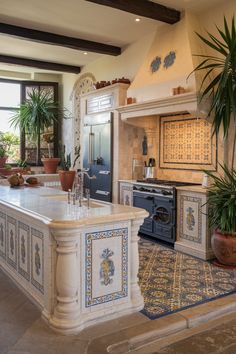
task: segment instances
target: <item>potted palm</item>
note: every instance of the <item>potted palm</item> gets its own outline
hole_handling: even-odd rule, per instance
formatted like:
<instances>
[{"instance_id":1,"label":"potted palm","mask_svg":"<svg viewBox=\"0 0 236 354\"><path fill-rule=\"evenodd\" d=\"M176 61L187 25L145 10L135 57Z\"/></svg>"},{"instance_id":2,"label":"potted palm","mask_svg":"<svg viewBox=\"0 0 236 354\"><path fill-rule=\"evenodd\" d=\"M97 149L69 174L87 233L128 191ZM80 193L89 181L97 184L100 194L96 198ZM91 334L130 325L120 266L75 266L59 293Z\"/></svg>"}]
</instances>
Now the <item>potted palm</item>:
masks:
<instances>
[{"instance_id":1,"label":"potted palm","mask_svg":"<svg viewBox=\"0 0 236 354\"><path fill-rule=\"evenodd\" d=\"M12 116L11 121L12 126L19 127L25 131L33 141L37 142L37 156L39 156L39 152L38 149L40 141L41 134L45 132L45 129L50 129L57 120L59 107L57 103L54 102L50 91L44 90L32 89L32 91L28 93L28 97L24 103L20 105L20 106L16 113ZM51 162L53 161L56 168L60 160L59 158L54 158L50 157ZM46 173L56 173L55 167L53 171L46 168ZM44 167L48 160L43 159ZM54 161L51 159L57 159Z\"/></svg>"},{"instance_id":2,"label":"potted palm","mask_svg":"<svg viewBox=\"0 0 236 354\"><path fill-rule=\"evenodd\" d=\"M226 18L224 18L224 29L222 30L217 27L218 38L209 33L207 38L197 34L200 39L209 47L214 54L208 55L200 55L203 59L201 63L196 67L194 71L199 71L204 70L205 74L202 81L201 89L204 87L201 98L210 98L210 108L208 114L213 116L213 133L218 133L223 126L224 138L227 139L231 123L234 128L232 159L229 167L226 160L223 167L224 177L219 177L208 171L203 171L212 178L212 183L208 190L209 218L210 224L215 230L212 237L212 248L219 262L226 264L236 264L236 255L235 251L236 247L236 171L234 167L236 140L236 37L236 31L234 17L230 27L228 24ZM206 84L212 74L214 75L212 80Z\"/></svg>"},{"instance_id":3,"label":"potted palm","mask_svg":"<svg viewBox=\"0 0 236 354\"><path fill-rule=\"evenodd\" d=\"M73 164L73 166L71 162L71 153L67 154L66 153L66 149L64 144L62 149L61 156L61 162L60 166L61 168L59 171L59 176L61 184L62 190L67 191L72 189L75 177L75 173L76 173L75 169L76 163L80 156L80 147L75 147L75 156Z\"/></svg>"}]
</instances>

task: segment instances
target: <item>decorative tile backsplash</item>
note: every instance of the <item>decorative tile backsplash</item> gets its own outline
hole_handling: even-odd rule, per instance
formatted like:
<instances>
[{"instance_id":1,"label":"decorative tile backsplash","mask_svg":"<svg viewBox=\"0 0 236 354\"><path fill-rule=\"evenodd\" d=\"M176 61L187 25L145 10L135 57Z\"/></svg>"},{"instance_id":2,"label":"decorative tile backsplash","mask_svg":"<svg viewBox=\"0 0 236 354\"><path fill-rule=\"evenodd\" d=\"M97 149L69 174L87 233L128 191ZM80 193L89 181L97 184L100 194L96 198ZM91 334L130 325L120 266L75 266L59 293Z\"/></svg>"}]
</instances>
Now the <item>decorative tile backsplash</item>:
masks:
<instances>
[{"instance_id":1,"label":"decorative tile backsplash","mask_svg":"<svg viewBox=\"0 0 236 354\"><path fill-rule=\"evenodd\" d=\"M211 124L204 119L200 119L192 117L188 117L184 118L182 115L179 119L176 115L175 117L162 117L160 123L160 167L165 168L192 169L200 170L204 168L214 170L216 165L216 141L215 137L212 138Z\"/></svg>"}]
</instances>

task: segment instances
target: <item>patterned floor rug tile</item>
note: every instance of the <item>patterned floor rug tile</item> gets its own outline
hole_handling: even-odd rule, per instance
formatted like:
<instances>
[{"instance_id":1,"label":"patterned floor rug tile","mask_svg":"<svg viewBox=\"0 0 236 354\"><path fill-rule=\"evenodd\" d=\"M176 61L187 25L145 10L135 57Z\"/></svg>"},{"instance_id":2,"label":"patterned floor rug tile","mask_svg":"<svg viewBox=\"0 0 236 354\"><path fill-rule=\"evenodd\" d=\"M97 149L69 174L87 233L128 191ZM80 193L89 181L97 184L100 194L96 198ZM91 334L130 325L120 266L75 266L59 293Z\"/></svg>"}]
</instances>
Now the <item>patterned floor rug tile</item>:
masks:
<instances>
[{"instance_id":1,"label":"patterned floor rug tile","mask_svg":"<svg viewBox=\"0 0 236 354\"><path fill-rule=\"evenodd\" d=\"M144 299L145 306L142 312L150 318L153 319L205 302L210 301L218 297L224 296L236 291L236 270L221 269L210 263L182 253L142 238L139 245L139 257L140 261L139 282Z\"/></svg>"}]
</instances>

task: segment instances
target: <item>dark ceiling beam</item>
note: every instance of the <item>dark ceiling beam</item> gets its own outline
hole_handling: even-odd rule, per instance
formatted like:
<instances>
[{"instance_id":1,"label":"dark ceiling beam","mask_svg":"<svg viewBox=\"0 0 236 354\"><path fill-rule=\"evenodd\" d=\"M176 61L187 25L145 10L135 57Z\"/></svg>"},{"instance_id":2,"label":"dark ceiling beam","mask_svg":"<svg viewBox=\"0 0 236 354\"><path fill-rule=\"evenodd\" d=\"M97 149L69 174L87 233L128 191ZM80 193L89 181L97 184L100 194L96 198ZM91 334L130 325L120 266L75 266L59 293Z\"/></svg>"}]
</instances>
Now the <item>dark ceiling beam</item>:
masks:
<instances>
[{"instance_id":1,"label":"dark ceiling beam","mask_svg":"<svg viewBox=\"0 0 236 354\"><path fill-rule=\"evenodd\" d=\"M135 14L140 16L149 18L170 24L173 24L179 21L181 13L178 10L172 9L154 2L146 0L86 0L86 1L106 6L121 10L127 12Z\"/></svg>"},{"instance_id":2,"label":"dark ceiling beam","mask_svg":"<svg viewBox=\"0 0 236 354\"><path fill-rule=\"evenodd\" d=\"M18 65L37 68L48 70L64 72L73 73L77 74L80 73L80 67L62 64L55 63L51 62L42 61L29 59L17 57L12 56L0 55L0 62L3 63Z\"/></svg>"},{"instance_id":3,"label":"dark ceiling beam","mask_svg":"<svg viewBox=\"0 0 236 354\"><path fill-rule=\"evenodd\" d=\"M47 44L60 46L82 51L95 52L95 53L111 55L116 56L121 54L121 48L115 46L109 45L102 43L91 41L78 38L70 37L53 33L41 31L33 29L12 25L4 23L0 23L0 33L7 34L15 37L22 38L26 40Z\"/></svg>"}]
</instances>

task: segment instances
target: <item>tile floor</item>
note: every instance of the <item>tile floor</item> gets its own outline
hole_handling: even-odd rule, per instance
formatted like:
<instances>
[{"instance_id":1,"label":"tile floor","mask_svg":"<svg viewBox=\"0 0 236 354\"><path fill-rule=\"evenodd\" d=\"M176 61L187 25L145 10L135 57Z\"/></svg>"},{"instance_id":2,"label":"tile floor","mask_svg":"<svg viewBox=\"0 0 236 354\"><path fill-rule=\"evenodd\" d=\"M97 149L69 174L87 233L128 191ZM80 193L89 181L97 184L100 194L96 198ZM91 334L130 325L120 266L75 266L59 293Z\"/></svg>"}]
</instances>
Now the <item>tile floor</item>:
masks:
<instances>
[{"instance_id":1,"label":"tile floor","mask_svg":"<svg viewBox=\"0 0 236 354\"><path fill-rule=\"evenodd\" d=\"M103 354L107 353L116 354L134 353L139 354L155 353L166 354L182 353L201 354L221 353L228 354L231 347L231 354L235 352L236 323L235 316L231 311L236 311L236 295L230 295L218 300L157 319L152 321L142 314L138 313L85 329L79 334L75 336L63 336L55 333L41 320L39 311L4 273L0 271L0 354ZM230 314L232 322L217 328L218 333L212 330L184 340L182 338L197 333L195 332L208 329L204 323L208 320L212 320L210 326L219 324L218 316ZM172 344L174 340L183 340L178 343ZM222 327L223 339L219 336ZM213 351L220 348L227 351ZM190 351L186 351L189 345Z\"/></svg>"}]
</instances>

